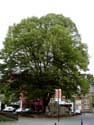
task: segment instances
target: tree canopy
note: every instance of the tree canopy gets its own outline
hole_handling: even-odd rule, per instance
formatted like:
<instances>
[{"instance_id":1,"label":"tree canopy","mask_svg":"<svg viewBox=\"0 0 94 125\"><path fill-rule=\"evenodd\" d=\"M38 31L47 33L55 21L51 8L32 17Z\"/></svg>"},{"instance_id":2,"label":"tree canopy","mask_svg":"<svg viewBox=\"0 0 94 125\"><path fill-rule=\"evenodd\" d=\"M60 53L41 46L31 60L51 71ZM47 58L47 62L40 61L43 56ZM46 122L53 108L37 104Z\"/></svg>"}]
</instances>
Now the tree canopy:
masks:
<instances>
[{"instance_id":1,"label":"tree canopy","mask_svg":"<svg viewBox=\"0 0 94 125\"><path fill-rule=\"evenodd\" d=\"M9 27L9 29L6 37L4 43L4 47L1 51L1 60L3 60L3 62L0 66L1 67L2 81L6 83L7 88L6 90L12 93L17 95L18 93L18 96L21 91L27 92L25 93L27 97L28 98L41 98L48 97L49 94L53 94L55 88L61 88L62 90L62 94L66 96L66 97L70 97L74 94L78 92L78 86L87 90L89 85L87 77L81 72L84 72L88 70L89 59L88 54L88 49L86 44L82 43L80 35L74 22L69 18L62 15L53 14L49 14L47 15L39 18L37 17L33 17L25 19L24 19L19 23ZM5 82L11 78L11 82L7 83Z\"/></svg>"}]
</instances>

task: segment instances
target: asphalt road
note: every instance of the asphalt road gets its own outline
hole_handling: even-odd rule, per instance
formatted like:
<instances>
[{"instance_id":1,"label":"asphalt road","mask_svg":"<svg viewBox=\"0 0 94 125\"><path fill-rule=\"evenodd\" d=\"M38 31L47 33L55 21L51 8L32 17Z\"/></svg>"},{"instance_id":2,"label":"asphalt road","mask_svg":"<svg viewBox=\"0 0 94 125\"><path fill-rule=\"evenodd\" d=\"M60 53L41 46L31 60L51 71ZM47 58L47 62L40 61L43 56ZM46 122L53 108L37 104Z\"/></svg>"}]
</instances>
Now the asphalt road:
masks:
<instances>
[{"instance_id":1,"label":"asphalt road","mask_svg":"<svg viewBox=\"0 0 94 125\"><path fill-rule=\"evenodd\" d=\"M94 113L84 113L86 114L82 114L82 116L80 116L69 118L60 118L59 122L58 123L58 119L54 119L44 118L24 118L20 117L18 121L12 122L0 122L0 125L81 125L81 118L82 120L83 125L94 125Z\"/></svg>"}]
</instances>

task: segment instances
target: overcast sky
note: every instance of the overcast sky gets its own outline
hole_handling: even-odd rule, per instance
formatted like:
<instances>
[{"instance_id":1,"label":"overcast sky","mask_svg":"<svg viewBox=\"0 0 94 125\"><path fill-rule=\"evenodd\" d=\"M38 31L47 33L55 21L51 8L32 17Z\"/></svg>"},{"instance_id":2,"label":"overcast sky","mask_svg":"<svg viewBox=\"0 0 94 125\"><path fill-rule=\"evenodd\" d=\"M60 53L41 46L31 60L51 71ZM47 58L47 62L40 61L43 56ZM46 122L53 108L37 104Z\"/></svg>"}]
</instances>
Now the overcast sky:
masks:
<instances>
[{"instance_id":1,"label":"overcast sky","mask_svg":"<svg viewBox=\"0 0 94 125\"><path fill-rule=\"evenodd\" d=\"M94 0L0 0L0 48L2 48L2 41L3 41L5 37L9 26L12 25L14 24L12 23L18 23L22 20L21 19L34 16L38 16L39 17L47 14L50 13L62 14L67 17L70 17L76 25L78 29L80 34L81 34L82 41L88 44L89 49L89 53L91 62L89 68L90 66L90 73L91 71L94 75Z\"/></svg>"}]
</instances>

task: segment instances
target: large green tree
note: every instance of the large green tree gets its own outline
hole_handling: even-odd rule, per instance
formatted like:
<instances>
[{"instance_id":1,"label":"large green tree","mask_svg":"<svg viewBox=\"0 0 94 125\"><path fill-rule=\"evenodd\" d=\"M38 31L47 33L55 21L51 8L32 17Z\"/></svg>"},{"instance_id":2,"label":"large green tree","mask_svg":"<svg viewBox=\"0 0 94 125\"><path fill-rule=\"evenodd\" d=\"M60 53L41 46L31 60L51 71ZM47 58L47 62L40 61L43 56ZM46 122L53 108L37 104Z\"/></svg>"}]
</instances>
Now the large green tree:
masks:
<instances>
[{"instance_id":1,"label":"large green tree","mask_svg":"<svg viewBox=\"0 0 94 125\"><path fill-rule=\"evenodd\" d=\"M5 81L9 80L11 75L11 82L7 83L6 84L7 91L18 94L22 91L24 91L28 99L29 98L34 98L49 99L52 94L54 93L54 89L57 88L61 88L62 90L62 94L66 96L67 97L69 97L78 92L78 86L83 89L87 89L89 84L88 83L87 77L81 73L87 71L88 63L89 65L87 45L81 42L81 39L75 24L74 23L71 19L66 17L62 15L50 14L47 15L40 18L34 17L23 19L19 24L15 24L12 26L10 26L6 37L4 43L4 47L1 51L1 59L3 60L3 64L1 64L1 71L2 77Z\"/></svg>"}]
</instances>

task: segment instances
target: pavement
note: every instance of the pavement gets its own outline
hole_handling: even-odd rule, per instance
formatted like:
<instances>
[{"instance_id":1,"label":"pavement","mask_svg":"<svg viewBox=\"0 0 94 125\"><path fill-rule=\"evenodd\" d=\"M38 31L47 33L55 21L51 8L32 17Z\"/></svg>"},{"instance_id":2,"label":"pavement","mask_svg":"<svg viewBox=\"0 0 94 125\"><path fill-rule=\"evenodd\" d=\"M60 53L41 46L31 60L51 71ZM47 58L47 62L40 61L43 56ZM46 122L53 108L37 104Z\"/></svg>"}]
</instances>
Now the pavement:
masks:
<instances>
[{"instance_id":1,"label":"pavement","mask_svg":"<svg viewBox=\"0 0 94 125\"><path fill-rule=\"evenodd\" d=\"M81 116L82 125L94 125L94 113L83 113Z\"/></svg>"}]
</instances>

